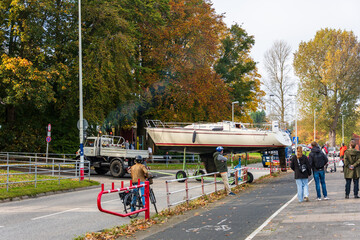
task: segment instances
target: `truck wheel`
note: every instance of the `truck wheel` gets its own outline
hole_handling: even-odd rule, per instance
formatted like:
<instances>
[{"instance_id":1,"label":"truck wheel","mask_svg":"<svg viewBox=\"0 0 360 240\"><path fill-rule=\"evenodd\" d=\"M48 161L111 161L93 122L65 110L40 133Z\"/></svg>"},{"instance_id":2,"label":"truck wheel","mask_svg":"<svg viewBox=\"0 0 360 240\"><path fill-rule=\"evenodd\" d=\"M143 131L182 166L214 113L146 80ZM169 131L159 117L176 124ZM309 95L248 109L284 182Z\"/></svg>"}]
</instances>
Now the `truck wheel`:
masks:
<instances>
[{"instance_id":1,"label":"truck wheel","mask_svg":"<svg viewBox=\"0 0 360 240\"><path fill-rule=\"evenodd\" d=\"M96 167L94 168L96 173L100 175L103 175L105 174L110 170L106 168Z\"/></svg>"},{"instance_id":2,"label":"truck wheel","mask_svg":"<svg viewBox=\"0 0 360 240\"><path fill-rule=\"evenodd\" d=\"M123 168L123 164L121 160L117 159L115 160L113 160L110 165L110 172L112 176L117 177L123 177L125 173L125 169Z\"/></svg>"},{"instance_id":3,"label":"truck wheel","mask_svg":"<svg viewBox=\"0 0 360 240\"><path fill-rule=\"evenodd\" d=\"M180 172L179 170L176 174L176 179L180 179L186 178L186 173L185 172L180 170ZM177 182L185 182L185 179L184 180L180 180Z\"/></svg>"},{"instance_id":4,"label":"truck wheel","mask_svg":"<svg viewBox=\"0 0 360 240\"><path fill-rule=\"evenodd\" d=\"M254 179L253 174L249 172L246 174L248 174L247 183L252 183Z\"/></svg>"}]
</instances>

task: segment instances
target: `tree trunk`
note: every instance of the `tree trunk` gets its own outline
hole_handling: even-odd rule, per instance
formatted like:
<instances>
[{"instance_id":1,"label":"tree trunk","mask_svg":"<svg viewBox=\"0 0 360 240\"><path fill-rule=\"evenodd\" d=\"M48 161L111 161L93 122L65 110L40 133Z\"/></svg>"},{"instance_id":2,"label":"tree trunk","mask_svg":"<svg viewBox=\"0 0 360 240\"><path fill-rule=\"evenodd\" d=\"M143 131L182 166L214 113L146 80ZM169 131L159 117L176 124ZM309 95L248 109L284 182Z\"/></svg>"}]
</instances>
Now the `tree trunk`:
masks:
<instances>
[{"instance_id":1,"label":"tree trunk","mask_svg":"<svg viewBox=\"0 0 360 240\"><path fill-rule=\"evenodd\" d=\"M13 123L15 120L15 109L14 105L6 105L6 123L9 124Z\"/></svg>"},{"instance_id":2,"label":"tree trunk","mask_svg":"<svg viewBox=\"0 0 360 240\"><path fill-rule=\"evenodd\" d=\"M336 145L336 141L335 143L336 137L336 131L337 130L333 129L329 131L329 144L331 147L335 147Z\"/></svg>"}]
</instances>

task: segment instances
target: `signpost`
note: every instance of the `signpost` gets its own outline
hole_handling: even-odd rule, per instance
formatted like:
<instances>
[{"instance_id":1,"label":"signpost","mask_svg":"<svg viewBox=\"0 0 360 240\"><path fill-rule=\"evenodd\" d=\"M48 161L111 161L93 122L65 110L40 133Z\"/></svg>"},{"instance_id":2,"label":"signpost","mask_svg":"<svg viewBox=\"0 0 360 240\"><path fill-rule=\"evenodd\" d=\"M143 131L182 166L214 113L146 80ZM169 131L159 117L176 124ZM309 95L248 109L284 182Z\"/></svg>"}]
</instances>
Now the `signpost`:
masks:
<instances>
[{"instance_id":1,"label":"signpost","mask_svg":"<svg viewBox=\"0 0 360 240\"><path fill-rule=\"evenodd\" d=\"M47 130L47 135L46 140L47 144L46 151L46 164L48 160L48 152L49 144L51 141L51 125L50 122L46 128ZM51 168L53 168L52 175L53 177L54 173L54 166Z\"/></svg>"}]
</instances>

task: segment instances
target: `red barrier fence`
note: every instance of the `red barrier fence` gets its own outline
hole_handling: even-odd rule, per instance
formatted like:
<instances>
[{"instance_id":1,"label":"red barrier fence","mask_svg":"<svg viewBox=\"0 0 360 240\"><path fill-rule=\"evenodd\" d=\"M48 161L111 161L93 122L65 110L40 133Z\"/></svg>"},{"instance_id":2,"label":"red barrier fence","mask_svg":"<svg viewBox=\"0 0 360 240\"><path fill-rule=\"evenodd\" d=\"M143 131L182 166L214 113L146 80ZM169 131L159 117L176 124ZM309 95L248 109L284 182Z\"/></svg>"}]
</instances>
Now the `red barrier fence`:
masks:
<instances>
[{"instance_id":1,"label":"red barrier fence","mask_svg":"<svg viewBox=\"0 0 360 240\"><path fill-rule=\"evenodd\" d=\"M130 186L125 188L123 182L121 182L121 188L114 189L114 183L112 183L112 189L110 190L104 190L104 184L101 185L101 191L98 195L97 202L98 209L102 212L122 217L126 217L140 212L145 212L145 219L148 220L150 219L150 211L149 190L149 182L147 181L146 180L145 184L140 184L140 180L139 180L137 185L132 185L132 181L130 181ZM106 194L118 192L123 192L139 188L142 188L140 187L145 187L144 195L145 197L145 207L141 209L129 213L123 214L103 209L101 203L101 199L103 194Z\"/></svg>"}]
</instances>

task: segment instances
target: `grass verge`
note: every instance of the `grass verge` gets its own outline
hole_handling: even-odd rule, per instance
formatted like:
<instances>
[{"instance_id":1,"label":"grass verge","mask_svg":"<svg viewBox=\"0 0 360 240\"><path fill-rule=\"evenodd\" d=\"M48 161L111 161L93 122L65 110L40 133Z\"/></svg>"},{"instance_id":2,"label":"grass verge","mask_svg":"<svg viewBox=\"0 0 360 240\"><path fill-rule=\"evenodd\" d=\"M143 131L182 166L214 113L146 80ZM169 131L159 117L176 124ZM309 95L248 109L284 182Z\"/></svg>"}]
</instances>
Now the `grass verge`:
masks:
<instances>
[{"instance_id":1,"label":"grass verge","mask_svg":"<svg viewBox=\"0 0 360 240\"><path fill-rule=\"evenodd\" d=\"M37 194L60 191L85 187L96 185L100 185L97 181L85 180L79 182L79 179L61 179L59 184L59 180L55 177L40 175L37 176L37 185L35 189L35 182L25 182L28 181L34 181L34 174L26 174L16 175L16 173L22 173L17 171L10 171L13 175L10 175L11 182L18 182L20 183L9 184L9 191L6 190L6 185L0 185L0 200L10 199L11 200L18 197L29 196L36 196ZM0 183L6 183L7 176L2 175L0 178ZM6 171L0 169L0 174L6 174ZM46 179L55 179L51 180L44 181Z\"/></svg>"}]
</instances>

